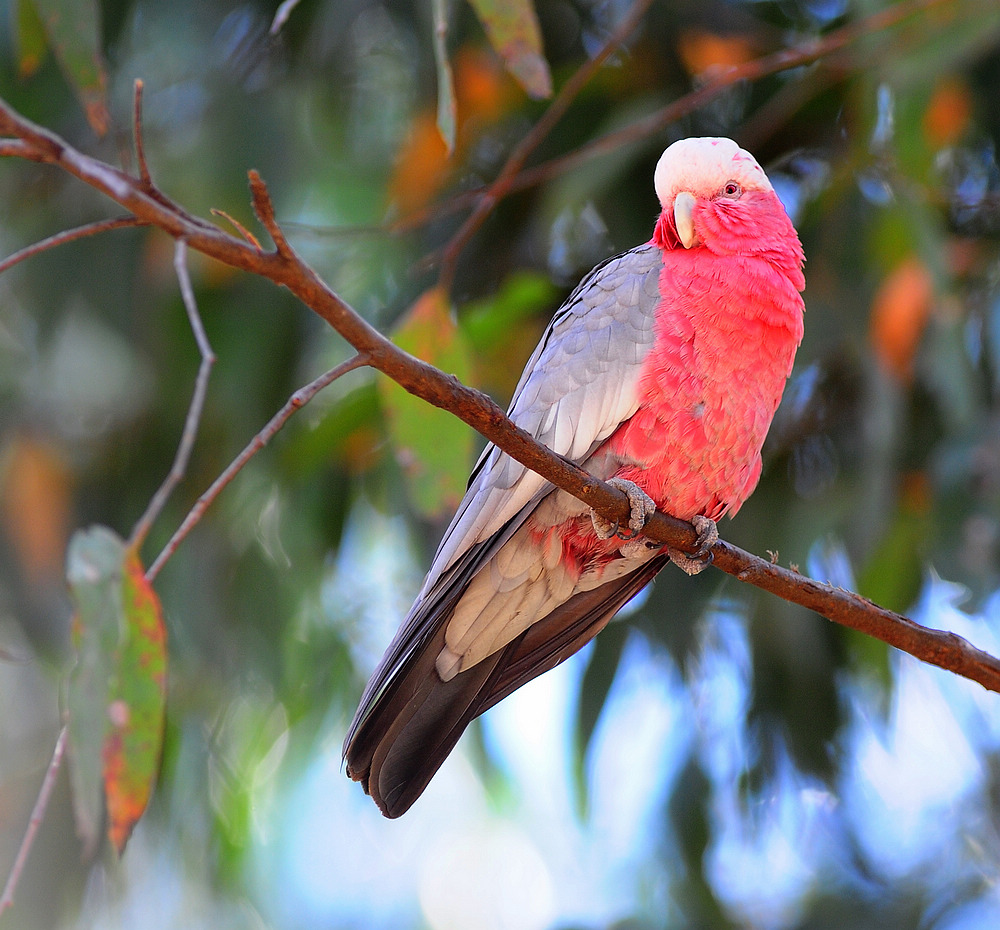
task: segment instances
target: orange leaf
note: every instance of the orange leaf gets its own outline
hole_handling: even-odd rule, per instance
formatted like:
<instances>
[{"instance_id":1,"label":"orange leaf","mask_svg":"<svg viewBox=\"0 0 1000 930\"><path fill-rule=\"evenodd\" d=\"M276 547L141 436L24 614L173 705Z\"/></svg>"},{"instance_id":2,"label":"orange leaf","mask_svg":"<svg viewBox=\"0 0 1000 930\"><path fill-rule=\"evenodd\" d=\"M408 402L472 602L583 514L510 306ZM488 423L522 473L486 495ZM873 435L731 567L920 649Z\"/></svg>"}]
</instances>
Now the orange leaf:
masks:
<instances>
[{"instance_id":1,"label":"orange leaf","mask_svg":"<svg viewBox=\"0 0 1000 930\"><path fill-rule=\"evenodd\" d=\"M466 44L456 52L454 60L455 82L459 124L463 124L471 118L490 124L501 118L516 102L515 86L505 71L500 68L496 58L481 46Z\"/></svg>"},{"instance_id":2,"label":"orange leaf","mask_svg":"<svg viewBox=\"0 0 1000 930\"><path fill-rule=\"evenodd\" d=\"M930 146L936 150L956 143L965 131L970 121L972 113L972 100L968 86L958 77L945 77L935 87L922 120L923 132Z\"/></svg>"},{"instance_id":3,"label":"orange leaf","mask_svg":"<svg viewBox=\"0 0 1000 930\"><path fill-rule=\"evenodd\" d=\"M450 172L447 148L438 128L435 114L431 111L423 111L415 117L410 133L399 154L388 187L388 195L403 216L423 207L431 201L444 183Z\"/></svg>"},{"instance_id":4,"label":"orange leaf","mask_svg":"<svg viewBox=\"0 0 1000 930\"><path fill-rule=\"evenodd\" d=\"M887 371L903 383L908 383L912 378L914 358L931 311L933 294L933 281L927 268L911 255L898 265L883 282L873 301L871 317L871 338L876 356Z\"/></svg>"},{"instance_id":5,"label":"orange leaf","mask_svg":"<svg viewBox=\"0 0 1000 930\"><path fill-rule=\"evenodd\" d=\"M755 55L749 42L742 36L723 36L702 30L691 29L683 32L680 37L678 50L685 67L693 77L714 68L727 68L741 64L749 60Z\"/></svg>"},{"instance_id":6,"label":"orange leaf","mask_svg":"<svg viewBox=\"0 0 1000 930\"><path fill-rule=\"evenodd\" d=\"M9 451L5 467L0 475L0 508L12 546L29 580L35 585L62 576L63 559L69 533L69 516L72 502L70 472L54 447L29 436L22 436L15 440Z\"/></svg>"}]
</instances>

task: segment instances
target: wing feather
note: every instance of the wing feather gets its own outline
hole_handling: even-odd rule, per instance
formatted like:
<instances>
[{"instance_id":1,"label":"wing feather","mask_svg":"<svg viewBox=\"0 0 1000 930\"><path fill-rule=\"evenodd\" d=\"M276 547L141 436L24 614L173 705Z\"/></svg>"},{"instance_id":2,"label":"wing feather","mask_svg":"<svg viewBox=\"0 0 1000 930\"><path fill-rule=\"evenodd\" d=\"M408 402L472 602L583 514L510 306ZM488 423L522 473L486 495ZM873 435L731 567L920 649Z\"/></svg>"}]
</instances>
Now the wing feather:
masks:
<instances>
[{"instance_id":1,"label":"wing feather","mask_svg":"<svg viewBox=\"0 0 1000 930\"><path fill-rule=\"evenodd\" d=\"M643 359L653 344L654 311L659 300L660 250L646 244L615 257L594 269L578 286L555 315L526 366L507 411L511 419L554 452L580 463L638 408L637 385ZM525 507L548 492L552 485L491 444L485 449L473 473L468 491L444 535L428 575L426 588L465 551L493 535Z\"/></svg>"},{"instance_id":2,"label":"wing feather","mask_svg":"<svg viewBox=\"0 0 1000 930\"><path fill-rule=\"evenodd\" d=\"M345 739L344 750L350 775L362 779L383 810L393 816L409 807L470 720L518 685L575 652L654 572L646 566L624 579L570 601L584 616L575 618L571 609L556 608L538 625L548 632L537 636L533 627L509 645L444 684L434 671L434 660L443 647L445 625L475 574L495 556L553 486L493 446L489 444L476 464L466 495L443 538L422 589L368 683ZM637 385L642 361L652 345L654 314L659 298L660 251L648 244L608 260L586 277L557 312L525 368L510 405L509 417L556 453L581 463L638 408ZM414 740L422 744L433 738L435 745L418 753Z\"/></svg>"}]
</instances>

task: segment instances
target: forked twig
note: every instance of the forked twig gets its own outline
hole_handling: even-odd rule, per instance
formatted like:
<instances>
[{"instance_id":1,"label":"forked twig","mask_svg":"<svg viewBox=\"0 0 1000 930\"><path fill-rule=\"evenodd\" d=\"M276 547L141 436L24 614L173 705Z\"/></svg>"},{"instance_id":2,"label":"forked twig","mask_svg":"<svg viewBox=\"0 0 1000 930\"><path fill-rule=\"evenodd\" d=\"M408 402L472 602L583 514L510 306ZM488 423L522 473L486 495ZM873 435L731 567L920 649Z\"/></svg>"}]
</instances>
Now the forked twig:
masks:
<instances>
[{"instance_id":1,"label":"forked twig","mask_svg":"<svg viewBox=\"0 0 1000 930\"><path fill-rule=\"evenodd\" d=\"M147 580L152 582L183 540L200 520L207 509L252 457L266 445L296 411L307 404L318 393L339 377L368 363L367 356L358 354L321 375L292 394L283 406L197 500L179 527L146 572Z\"/></svg>"},{"instance_id":2,"label":"forked twig","mask_svg":"<svg viewBox=\"0 0 1000 930\"><path fill-rule=\"evenodd\" d=\"M257 170L250 170L248 176L253 205L256 215L271 237L277 252L281 256L287 258L294 258L294 253L277 221L272 201L266 185Z\"/></svg>"},{"instance_id":3,"label":"forked twig","mask_svg":"<svg viewBox=\"0 0 1000 930\"><path fill-rule=\"evenodd\" d=\"M208 341L198 309L187 265L187 243L182 237L176 241L174 264L180 287L183 301L201 358L193 395L187 414L181 438L170 471L151 499L149 504L133 529L129 542L137 548L141 546L154 522L172 491L184 476L200 421L209 377L216 357Z\"/></svg>"}]
</instances>

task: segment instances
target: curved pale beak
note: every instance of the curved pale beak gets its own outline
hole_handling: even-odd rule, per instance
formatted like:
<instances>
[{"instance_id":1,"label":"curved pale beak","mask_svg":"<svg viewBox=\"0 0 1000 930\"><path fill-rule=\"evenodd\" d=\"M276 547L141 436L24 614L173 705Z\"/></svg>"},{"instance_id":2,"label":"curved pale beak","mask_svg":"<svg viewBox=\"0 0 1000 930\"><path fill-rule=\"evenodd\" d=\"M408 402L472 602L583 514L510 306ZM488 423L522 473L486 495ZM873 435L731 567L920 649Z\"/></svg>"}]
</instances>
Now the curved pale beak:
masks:
<instances>
[{"instance_id":1,"label":"curved pale beak","mask_svg":"<svg viewBox=\"0 0 1000 930\"><path fill-rule=\"evenodd\" d=\"M700 243L694 228L693 211L695 204L695 198L690 192L682 191L675 196L673 208L676 232L681 243L685 248L689 249Z\"/></svg>"}]
</instances>

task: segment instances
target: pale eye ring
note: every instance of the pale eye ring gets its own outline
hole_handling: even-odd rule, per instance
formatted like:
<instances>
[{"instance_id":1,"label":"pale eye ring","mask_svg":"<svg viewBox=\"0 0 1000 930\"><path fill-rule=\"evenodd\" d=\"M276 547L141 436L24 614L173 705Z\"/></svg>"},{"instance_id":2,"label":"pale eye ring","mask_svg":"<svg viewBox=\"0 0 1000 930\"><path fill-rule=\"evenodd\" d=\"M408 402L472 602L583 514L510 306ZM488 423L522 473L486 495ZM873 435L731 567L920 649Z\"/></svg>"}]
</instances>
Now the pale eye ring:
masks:
<instances>
[{"instance_id":1,"label":"pale eye ring","mask_svg":"<svg viewBox=\"0 0 1000 930\"><path fill-rule=\"evenodd\" d=\"M726 182L721 192L723 196L731 198L738 198L742 193L742 188L740 184L733 180L731 180Z\"/></svg>"}]
</instances>

